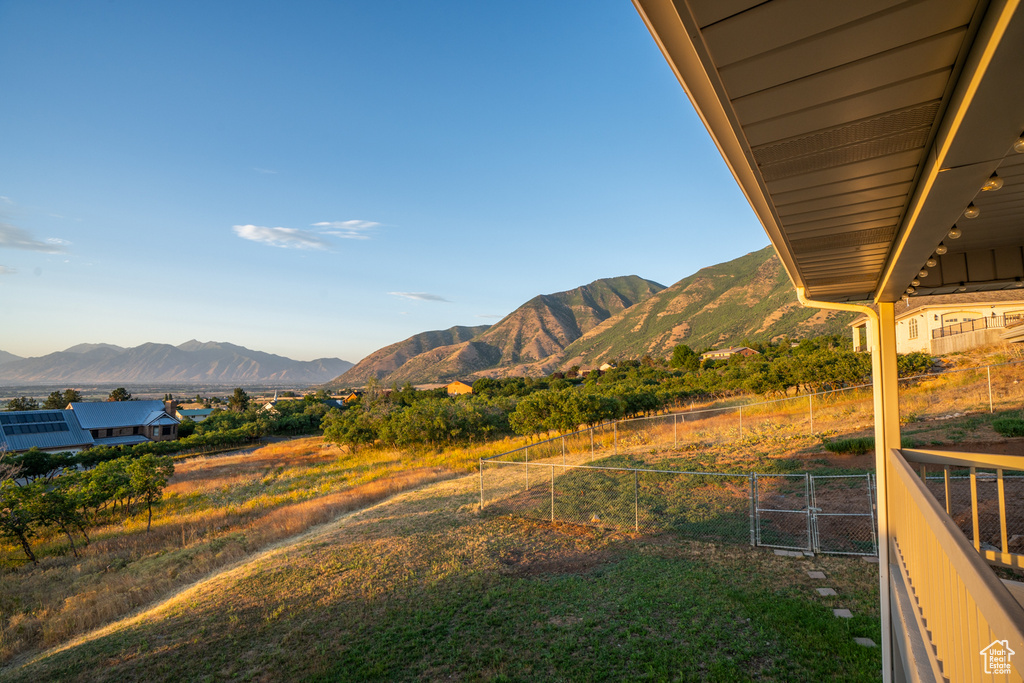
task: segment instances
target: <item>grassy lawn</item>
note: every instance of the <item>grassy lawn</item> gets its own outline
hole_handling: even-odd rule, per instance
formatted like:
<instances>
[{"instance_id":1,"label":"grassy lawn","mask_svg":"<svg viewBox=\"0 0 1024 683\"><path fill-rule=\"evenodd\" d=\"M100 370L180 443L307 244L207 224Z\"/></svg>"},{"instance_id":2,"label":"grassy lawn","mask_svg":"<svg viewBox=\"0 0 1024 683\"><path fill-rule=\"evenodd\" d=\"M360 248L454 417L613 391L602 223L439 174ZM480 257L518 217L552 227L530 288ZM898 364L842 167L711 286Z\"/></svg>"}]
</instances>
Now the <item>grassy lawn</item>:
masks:
<instances>
[{"instance_id":1,"label":"grassy lawn","mask_svg":"<svg viewBox=\"0 0 1024 683\"><path fill-rule=\"evenodd\" d=\"M2 681L245 680L389 681L446 679L474 681L555 680L876 680L881 667L879 650L854 645L855 635L880 640L877 609L877 566L854 558L780 558L764 550L689 542L670 535L640 536L477 513L475 476L413 490L314 530L298 540L186 590L159 607L0 673ZM837 589L839 597L819 597L813 588L823 585ZM832 617L833 606L852 609L852 621ZM822 569L829 578L825 583L807 578L807 569Z\"/></svg>"}]
</instances>

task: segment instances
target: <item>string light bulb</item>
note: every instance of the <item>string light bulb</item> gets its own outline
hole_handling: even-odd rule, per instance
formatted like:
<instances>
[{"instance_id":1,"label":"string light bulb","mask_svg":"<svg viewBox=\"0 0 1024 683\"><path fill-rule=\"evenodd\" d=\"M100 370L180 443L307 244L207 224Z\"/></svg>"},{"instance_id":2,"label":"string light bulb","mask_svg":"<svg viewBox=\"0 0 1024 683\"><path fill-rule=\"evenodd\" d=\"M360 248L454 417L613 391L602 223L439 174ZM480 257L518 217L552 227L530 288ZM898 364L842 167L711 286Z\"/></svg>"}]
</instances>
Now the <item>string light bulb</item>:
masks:
<instances>
[{"instance_id":1,"label":"string light bulb","mask_svg":"<svg viewBox=\"0 0 1024 683\"><path fill-rule=\"evenodd\" d=\"M962 292L966 291L966 286L964 282L960 282L958 287L956 291L958 292Z\"/></svg>"},{"instance_id":2,"label":"string light bulb","mask_svg":"<svg viewBox=\"0 0 1024 683\"><path fill-rule=\"evenodd\" d=\"M1014 151L1018 153L1024 153L1024 135L1017 139L1013 145Z\"/></svg>"},{"instance_id":3,"label":"string light bulb","mask_svg":"<svg viewBox=\"0 0 1024 683\"><path fill-rule=\"evenodd\" d=\"M909 294L914 294L916 291L914 287L909 287L906 289L906 293Z\"/></svg>"},{"instance_id":4,"label":"string light bulb","mask_svg":"<svg viewBox=\"0 0 1024 683\"><path fill-rule=\"evenodd\" d=\"M930 268L934 268L938 263L938 262L933 256L926 261L926 267Z\"/></svg>"},{"instance_id":5,"label":"string light bulb","mask_svg":"<svg viewBox=\"0 0 1024 683\"><path fill-rule=\"evenodd\" d=\"M973 202L968 205L963 214L964 218L972 219L977 218L980 214L980 209L973 204Z\"/></svg>"},{"instance_id":6,"label":"string light bulb","mask_svg":"<svg viewBox=\"0 0 1024 683\"><path fill-rule=\"evenodd\" d=\"M923 269L919 272L919 273L918 277L923 278L927 277L928 275L928 271Z\"/></svg>"},{"instance_id":7,"label":"string light bulb","mask_svg":"<svg viewBox=\"0 0 1024 683\"><path fill-rule=\"evenodd\" d=\"M941 256L947 253L948 249L945 245L940 243L937 247L935 251L936 254Z\"/></svg>"},{"instance_id":8,"label":"string light bulb","mask_svg":"<svg viewBox=\"0 0 1024 683\"><path fill-rule=\"evenodd\" d=\"M916 287L920 285L920 280L916 279L914 280L912 280L911 285L914 287Z\"/></svg>"},{"instance_id":9,"label":"string light bulb","mask_svg":"<svg viewBox=\"0 0 1024 683\"><path fill-rule=\"evenodd\" d=\"M986 182L981 186L981 191L995 191L1000 189L1003 187L1004 181L994 172Z\"/></svg>"},{"instance_id":10,"label":"string light bulb","mask_svg":"<svg viewBox=\"0 0 1024 683\"><path fill-rule=\"evenodd\" d=\"M958 239L962 236L962 232L955 224L950 230L947 235L951 239Z\"/></svg>"}]
</instances>

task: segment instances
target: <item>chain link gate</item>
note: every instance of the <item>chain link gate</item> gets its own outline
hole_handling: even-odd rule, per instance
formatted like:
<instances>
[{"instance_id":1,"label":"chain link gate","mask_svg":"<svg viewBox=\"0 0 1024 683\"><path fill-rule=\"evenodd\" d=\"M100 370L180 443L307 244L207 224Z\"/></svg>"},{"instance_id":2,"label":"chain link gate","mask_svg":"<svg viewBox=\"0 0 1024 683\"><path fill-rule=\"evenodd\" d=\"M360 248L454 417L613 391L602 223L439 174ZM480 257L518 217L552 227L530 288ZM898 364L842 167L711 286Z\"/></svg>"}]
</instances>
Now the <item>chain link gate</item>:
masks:
<instances>
[{"instance_id":1,"label":"chain link gate","mask_svg":"<svg viewBox=\"0 0 1024 683\"><path fill-rule=\"evenodd\" d=\"M878 544L875 521L875 498L872 474L868 473L855 475L810 475L812 546L811 550L816 553L863 555L876 556Z\"/></svg>"},{"instance_id":2,"label":"chain link gate","mask_svg":"<svg viewBox=\"0 0 1024 683\"><path fill-rule=\"evenodd\" d=\"M810 511L810 477L806 474L753 474L754 528L755 546L794 550L811 551L812 525Z\"/></svg>"}]
</instances>

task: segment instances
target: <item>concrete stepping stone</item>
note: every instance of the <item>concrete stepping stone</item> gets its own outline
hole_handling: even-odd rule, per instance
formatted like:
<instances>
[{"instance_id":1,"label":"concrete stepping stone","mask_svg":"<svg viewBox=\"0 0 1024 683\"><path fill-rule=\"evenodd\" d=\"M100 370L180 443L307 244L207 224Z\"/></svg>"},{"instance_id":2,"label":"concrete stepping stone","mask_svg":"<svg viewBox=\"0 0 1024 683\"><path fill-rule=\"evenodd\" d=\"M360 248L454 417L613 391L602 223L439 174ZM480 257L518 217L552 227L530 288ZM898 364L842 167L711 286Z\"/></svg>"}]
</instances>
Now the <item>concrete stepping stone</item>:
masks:
<instances>
[{"instance_id":1,"label":"concrete stepping stone","mask_svg":"<svg viewBox=\"0 0 1024 683\"><path fill-rule=\"evenodd\" d=\"M820 571L808 571L808 576L813 579L822 579L826 578L824 573Z\"/></svg>"},{"instance_id":2,"label":"concrete stepping stone","mask_svg":"<svg viewBox=\"0 0 1024 683\"><path fill-rule=\"evenodd\" d=\"M877 556L862 556L861 558L864 562L878 564L879 560Z\"/></svg>"},{"instance_id":3,"label":"concrete stepping stone","mask_svg":"<svg viewBox=\"0 0 1024 683\"><path fill-rule=\"evenodd\" d=\"M820 596L836 596L837 592L831 588L817 588L816 590Z\"/></svg>"},{"instance_id":4,"label":"concrete stepping stone","mask_svg":"<svg viewBox=\"0 0 1024 683\"><path fill-rule=\"evenodd\" d=\"M852 618L852 614L850 610L844 608L842 609L833 609L834 616L841 618Z\"/></svg>"},{"instance_id":5,"label":"concrete stepping stone","mask_svg":"<svg viewBox=\"0 0 1024 683\"><path fill-rule=\"evenodd\" d=\"M779 549L774 549L774 553L776 556L795 557L803 557L804 553L799 551L795 551Z\"/></svg>"},{"instance_id":6,"label":"concrete stepping stone","mask_svg":"<svg viewBox=\"0 0 1024 683\"><path fill-rule=\"evenodd\" d=\"M854 638L855 643L867 647L877 647L876 643L870 638Z\"/></svg>"}]
</instances>

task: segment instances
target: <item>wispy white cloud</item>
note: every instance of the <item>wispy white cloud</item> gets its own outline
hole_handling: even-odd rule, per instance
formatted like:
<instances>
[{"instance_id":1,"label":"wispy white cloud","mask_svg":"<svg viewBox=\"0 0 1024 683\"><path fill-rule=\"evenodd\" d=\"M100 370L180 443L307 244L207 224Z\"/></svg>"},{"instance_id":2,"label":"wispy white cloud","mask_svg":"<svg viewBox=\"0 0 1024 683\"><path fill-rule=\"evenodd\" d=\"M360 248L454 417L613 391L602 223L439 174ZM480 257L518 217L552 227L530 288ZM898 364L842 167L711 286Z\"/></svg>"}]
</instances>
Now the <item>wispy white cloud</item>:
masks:
<instances>
[{"instance_id":1,"label":"wispy white cloud","mask_svg":"<svg viewBox=\"0 0 1024 683\"><path fill-rule=\"evenodd\" d=\"M315 233L294 228L256 226L257 225L234 225L233 229L237 236L247 240L263 243L275 247L308 250L319 250L326 251L330 249L330 243Z\"/></svg>"},{"instance_id":2,"label":"wispy white cloud","mask_svg":"<svg viewBox=\"0 0 1024 683\"><path fill-rule=\"evenodd\" d=\"M0 202L4 203L5 204L12 205L14 204L13 200L6 196L2 195L0 195Z\"/></svg>"},{"instance_id":3,"label":"wispy white cloud","mask_svg":"<svg viewBox=\"0 0 1024 683\"><path fill-rule=\"evenodd\" d=\"M18 249L48 253L62 253L66 251L63 240L57 243L36 240L29 232L9 224L0 222L0 248Z\"/></svg>"},{"instance_id":4,"label":"wispy white cloud","mask_svg":"<svg viewBox=\"0 0 1024 683\"><path fill-rule=\"evenodd\" d=\"M324 228L323 233L337 237L348 239L368 239L371 237L366 233L381 225L377 222L360 220L350 220L346 221L329 221L314 223L312 227Z\"/></svg>"},{"instance_id":5,"label":"wispy white cloud","mask_svg":"<svg viewBox=\"0 0 1024 683\"><path fill-rule=\"evenodd\" d=\"M443 302L450 303L450 301L438 295L425 292L387 292L391 295L412 300Z\"/></svg>"},{"instance_id":6,"label":"wispy white cloud","mask_svg":"<svg viewBox=\"0 0 1024 683\"><path fill-rule=\"evenodd\" d=\"M61 238L51 237L45 239L46 243L59 246L67 246L71 244L71 242Z\"/></svg>"},{"instance_id":7,"label":"wispy white cloud","mask_svg":"<svg viewBox=\"0 0 1024 683\"><path fill-rule=\"evenodd\" d=\"M16 270L12 268L6 266L0 265L0 276L4 275L8 275L16 273Z\"/></svg>"}]
</instances>

